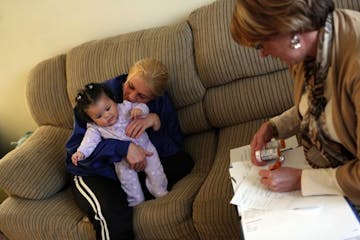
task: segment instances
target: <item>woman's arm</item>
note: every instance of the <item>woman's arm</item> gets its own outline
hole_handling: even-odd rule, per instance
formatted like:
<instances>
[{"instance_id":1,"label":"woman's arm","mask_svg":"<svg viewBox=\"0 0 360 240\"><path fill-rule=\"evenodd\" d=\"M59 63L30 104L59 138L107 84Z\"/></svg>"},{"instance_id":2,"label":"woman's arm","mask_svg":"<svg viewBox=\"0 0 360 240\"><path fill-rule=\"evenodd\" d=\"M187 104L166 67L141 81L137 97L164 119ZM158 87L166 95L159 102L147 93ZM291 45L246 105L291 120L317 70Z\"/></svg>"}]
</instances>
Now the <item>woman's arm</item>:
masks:
<instances>
[{"instance_id":1,"label":"woman's arm","mask_svg":"<svg viewBox=\"0 0 360 240\"><path fill-rule=\"evenodd\" d=\"M175 108L173 106L169 96L165 92L164 96L157 98L149 103L148 104L149 110L150 108L150 113L147 117L133 120L128 126L126 130L126 135L132 137L139 137L145 130L148 134L150 139L156 148L160 156L169 156L174 154L181 150L183 143L183 135L181 131Z\"/></svg>"},{"instance_id":2,"label":"woman's arm","mask_svg":"<svg viewBox=\"0 0 360 240\"><path fill-rule=\"evenodd\" d=\"M277 137L282 138L287 138L292 136L298 132L300 128L301 119L300 119L297 107L293 105L293 107L289 109L281 114L270 119L271 122L275 125L277 132Z\"/></svg>"},{"instance_id":3,"label":"woman's arm","mask_svg":"<svg viewBox=\"0 0 360 240\"><path fill-rule=\"evenodd\" d=\"M126 128L125 133L128 137L135 138L139 138L148 128L152 128L155 132L159 130L161 125L160 120L157 114L155 113L150 113L144 117L138 118L131 120L131 121Z\"/></svg>"},{"instance_id":4,"label":"woman's arm","mask_svg":"<svg viewBox=\"0 0 360 240\"><path fill-rule=\"evenodd\" d=\"M176 110L175 109L168 94L166 92L163 97L159 98L158 101L154 101L149 104L150 112L157 114L159 118L161 123L161 127L157 132L152 129L148 129L148 133L151 140L157 149L160 156L169 156L174 154L178 152L182 149L183 145L184 137L182 132L180 126Z\"/></svg>"},{"instance_id":5,"label":"woman's arm","mask_svg":"<svg viewBox=\"0 0 360 240\"><path fill-rule=\"evenodd\" d=\"M343 116L344 121L348 128L354 128L352 133L350 129L347 131L351 132L354 139L347 139L348 143L351 142L353 143L353 154L355 159L337 168L336 175L337 180L341 188L344 192L350 199L355 205L360 206L360 71L359 73L360 63L359 54L356 54L356 58L351 65L350 63L346 72L348 75L347 77L342 79L347 79L346 83L347 87L347 99L351 99L351 104L344 106L345 104L340 105L345 108L350 114ZM353 116L353 122L352 124L349 116Z\"/></svg>"},{"instance_id":6,"label":"woman's arm","mask_svg":"<svg viewBox=\"0 0 360 240\"><path fill-rule=\"evenodd\" d=\"M126 108L126 111L130 111L130 115L131 119L128 125L125 130L125 134L129 137L134 138L139 138L147 129L152 127L155 130L160 128L160 121L157 115L153 113L149 113L149 108L146 104L142 103L133 103L126 100L125 99L123 103ZM139 116L135 117L135 110L140 110L138 111L142 113L140 114L136 114Z\"/></svg>"}]
</instances>

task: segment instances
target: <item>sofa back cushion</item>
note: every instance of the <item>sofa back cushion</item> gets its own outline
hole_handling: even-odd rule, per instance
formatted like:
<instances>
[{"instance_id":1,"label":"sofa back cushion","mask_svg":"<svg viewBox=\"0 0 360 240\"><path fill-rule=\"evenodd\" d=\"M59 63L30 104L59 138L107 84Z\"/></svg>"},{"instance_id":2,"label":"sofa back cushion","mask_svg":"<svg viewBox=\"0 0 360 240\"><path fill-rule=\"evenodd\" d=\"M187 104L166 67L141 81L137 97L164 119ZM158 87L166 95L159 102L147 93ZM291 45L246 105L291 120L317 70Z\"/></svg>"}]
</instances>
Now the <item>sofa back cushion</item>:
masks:
<instances>
[{"instance_id":1,"label":"sofa back cushion","mask_svg":"<svg viewBox=\"0 0 360 240\"><path fill-rule=\"evenodd\" d=\"M358 11L360 11L360 1L356 0L334 0L335 6L339 8L350 9Z\"/></svg>"},{"instance_id":2,"label":"sofa back cushion","mask_svg":"<svg viewBox=\"0 0 360 240\"><path fill-rule=\"evenodd\" d=\"M260 58L258 53L255 49L247 48L240 46L232 40L229 28L230 23L235 6L236 0L218 0L192 12L189 17L189 23L193 32L196 63L200 79L203 85L207 89L204 99L204 110L211 126L216 127L226 127L249 121L271 117L280 113L292 106L293 82L288 71L286 66L278 60L271 57L264 58ZM348 8L356 10L360 10L360 2L357 0L335 0L335 6L343 8Z\"/></svg>"},{"instance_id":3,"label":"sofa back cushion","mask_svg":"<svg viewBox=\"0 0 360 240\"><path fill-rule=\"evenodd\" d=\"M258 58L258 52L254 49L240 47L236 42L232 40L229 27L236 0L220 0L208 5L200 8L192 12L189 17L189 21L194 35L195 57L200 78L205 87L213 87L228 83L236 79L246 78L279 70L287 67L279 61L269 58Z\"/></svg>"},{"instance_id":4,"label":"sofa back cushion","mask_svg":"<svg viewBox=\"0 0 360 240\"><path fill-rule=\"evenodd\" d=\"M142 58L147 57L156 58L160 60L167 66L170 76L168 90L176 109L186 112L188 107L194 109L193 105L201 102L205 93L205 89L200 81L196 71L194 59L194 53L191 29L187 23L184 22L179 24L149 29L120 35L100 40L93 41L85 43L71 50L67 55L66 67L67 75L67 88L70 100L74 105L74 98L78 89L82 88L86 83L93 82L100 82L114 77L127 72L132 64ZM198 112L193 114L197 121L192 121L194 125L187 125L183 123L188 119L180 119L188 117L186 114L179 116L183 131L187 133L202 131L208 128L208 124L203 112L202 108L194 108Z\"/></svg>"},{"instance_id":5,"label":"sofa back cushion","mask_svg":"<svg viewBox=\"0 0 360 240\"><path fill-rule=\"evenodd\" d=\"M208 5L200 8L191 13L189 17L189 23L193 31L195 51L195 58L201 82L207 89L204 101L205 111L211 125L215 127L224 127L249 121L273 116L278 114L290 107L292 103L292 90L293 84L285 65L276 59L270 58L260 58L258 52L254 49L246 48L242 47L235 43L231 37L229 27L236 0L220 0Z\"/></svg>"}]
</instances>

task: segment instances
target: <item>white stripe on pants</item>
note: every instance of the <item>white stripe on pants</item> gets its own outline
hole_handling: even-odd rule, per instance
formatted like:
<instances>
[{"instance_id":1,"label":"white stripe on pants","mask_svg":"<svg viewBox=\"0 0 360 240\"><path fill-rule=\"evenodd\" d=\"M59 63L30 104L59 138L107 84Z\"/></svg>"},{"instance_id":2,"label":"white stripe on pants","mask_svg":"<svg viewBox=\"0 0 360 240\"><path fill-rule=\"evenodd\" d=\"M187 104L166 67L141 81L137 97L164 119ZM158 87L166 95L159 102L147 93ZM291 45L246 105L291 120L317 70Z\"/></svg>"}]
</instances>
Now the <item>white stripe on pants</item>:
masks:
<instances>
[{"instance_id":1,"label":"white stripe on pants","mask_svg":"<svg viewBox=\"0 0 360 240\"><path fill-rule=\"evenodd\" d=\"M103 240L110 240L109 232L108 230L106 221L102 214L101 209L101 207L95 195L83 180L81 176L74 176L74 179L75 185L78 190L91 206L94 212L95 212L95 216L94 218L100 222L101 230L101 236Z\"/></svg>"}]
</instances>

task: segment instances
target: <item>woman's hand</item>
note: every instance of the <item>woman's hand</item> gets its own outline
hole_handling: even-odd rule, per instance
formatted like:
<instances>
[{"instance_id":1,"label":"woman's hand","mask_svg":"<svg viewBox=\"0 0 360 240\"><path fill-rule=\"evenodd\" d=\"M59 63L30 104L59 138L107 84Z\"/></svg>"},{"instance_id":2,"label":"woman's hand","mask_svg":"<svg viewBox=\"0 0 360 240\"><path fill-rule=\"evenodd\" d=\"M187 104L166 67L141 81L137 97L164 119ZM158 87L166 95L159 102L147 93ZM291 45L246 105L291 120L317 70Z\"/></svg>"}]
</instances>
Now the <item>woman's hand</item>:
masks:
<instances>
[{"instance_id":1,"label":"woman's hand","mask_svg":"<svg viewBox=\"0 0 360 240\"><path fill-rule=\"evenodd\" d=\"M126 128L125 134L129 137L133 138L137 138L141 136L140 135L144 133L147 128L151 127L156 131L160 129L161 125L160 119L157 114L153 113L149 113L146 117L142 118L138 118L134 119L130 122Z\"/></svg>"},{"instance_id":2,"label":"woman's hand","mask_svg":"<svg viewBox=\"0 0 360 240\"><path fill-rule=\"evenodd\" d=\"M133 108L130 112L130 116L132 119L136 119L140 117L141 117L141 116L143 113L141 109L137 108Z\"/></svg>"},{"instance_id":3,"label":"woman's hand","mask_svg":"<svg viewBox=\"0 0 360 240\"><path fill-rule=\"evenodd\" d=\"M262 166L266 164L265 160L260 162L256 159L255 155L255 151L260 150L262 149L264 145L272 139L273 135L273 130L270 121L266 121L268 122L263 123L253 137L250 144L251 150L251 159L253 163L254 164L258 166Z\"/></svg>"},{"instance_id":4,"label":"woman's hand","mask_svg":"<svg viewBox=\"0 0 360 240\"><path fill-rule=\"evenodd\" d=\"M132 143L131 142L128 149L127 158L126 156L127 161L129 164L131 169L133 169L136 171L142 171L145 169L146 165L146 158L147 156L151 156L153 153L145 150L141 147Z\"/></svg>"},{"instance_id":5,"label":"woman's hand","mask_svg":"<svg viewBox=\"0 0 360 240\"><path fill-rule=\"evenodd\" d=\"M261 170L260 169L259 174L261 178L261 183L271 190L277 192L285 192L299 190L301 189L301 177L302 171L303 170L294 168L286 167L280 167L279 169L271 171L269 170Z\"/></svg>"}]
</instances>

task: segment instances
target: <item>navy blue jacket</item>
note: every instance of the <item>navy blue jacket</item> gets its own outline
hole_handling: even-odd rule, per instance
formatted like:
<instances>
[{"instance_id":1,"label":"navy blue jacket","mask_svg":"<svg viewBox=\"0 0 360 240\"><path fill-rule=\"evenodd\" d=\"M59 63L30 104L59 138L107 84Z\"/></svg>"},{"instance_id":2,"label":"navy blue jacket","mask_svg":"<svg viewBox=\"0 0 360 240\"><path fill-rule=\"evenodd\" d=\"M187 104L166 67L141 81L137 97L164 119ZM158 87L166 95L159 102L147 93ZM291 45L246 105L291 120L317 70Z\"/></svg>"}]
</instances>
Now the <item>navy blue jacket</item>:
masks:
<instances>
[{"instance_id":1,"label":"navy blue jacket","mask_svg":"<svg viewBox=\"0 0 360 240\"><path fill-rule=\"evenodd\" d=\"M91 176L98 175L114 179L117 179L113 164L113 163L119 161L126 156L130 142L113 139L103 139L88 158L78 162L78 166L73 165L71 161L71 156L77 149L81 142L86 130L86 122L80 119L76 111L74 111L74 129L71 136L66 144L67 156L66 163L67 169L72 175L87 176ZM146 130L150 139L156 148L160 157L165 157L173 155L182 149L183 139L176 112L170 99L166 92L164 95L151 101L147 104L151 113L155 113L159 116L161 123L161 127L158 131L154 131L150 128ZM113 79L106 81L105 85L112 90L117 102L122 102L123 98L122 94L123 84L126 80L127 75L121 75Z\"/></svg>"}]
</instances>

